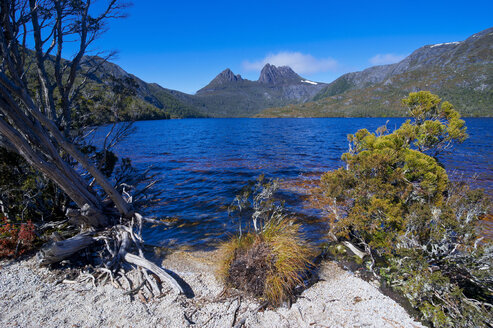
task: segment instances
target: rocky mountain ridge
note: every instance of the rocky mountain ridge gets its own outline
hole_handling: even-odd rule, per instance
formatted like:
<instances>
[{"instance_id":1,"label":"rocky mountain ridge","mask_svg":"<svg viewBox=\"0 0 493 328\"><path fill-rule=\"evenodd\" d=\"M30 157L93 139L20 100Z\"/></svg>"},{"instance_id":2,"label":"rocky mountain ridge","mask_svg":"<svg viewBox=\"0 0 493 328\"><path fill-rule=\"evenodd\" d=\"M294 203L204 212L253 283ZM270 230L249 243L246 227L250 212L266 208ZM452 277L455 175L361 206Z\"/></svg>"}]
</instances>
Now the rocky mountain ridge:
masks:
<instances>
[{"instance_id":1,"label":"rocky mountain ridge","mask_svg":"<svg viewBox=\"0 0 493 328\"><path fill-rule=\"evenodd\" d=\"M178 118L195 117L203 117L204 115L197 110L181 102L166 89L151 83L147 83L134 75L127 72L117 65L97 56L85 56L81 61L81 75L89 81L83 93L85 98L91 102L91 108L97 111L103 112L106 107L110 106L116 93L126 93L128 98L125 102L125 108L120 109L128 114L121 119L136 119L134 120L147 119ZM111 120L110 116L102 121Z\"/></svg>"},{"instance_id":2,"label":"rocky mountain ridge","mask_svg":"<svg viewBox=\"0 0 493 328\"><path fill-rule=\"evenodd\" d=\"M266 64L261 71L258 80L254 81L242 78L239 74L235 75L229 68L217 75L208 85L201 89L194 95L189 95L173 91L171 93L190 106L199 109L201 113L209 117L251 117L268 107L302 103L311 100L327 84L308 81L297 74L289 67Z\"/></svg>"},{"instance_id":3,"label":"rocky mountain ridge","mask_svg":"<svg viewBox=\"0 0 493 328\"><path fill-rule=\"evenodd\" d=\"M424 46L418 49L398 63L371 67L362 71L349 73L343 75L325 87L313 98L313 102L291 105L284 108L271 108L259 115L263 117L294 116L299 117L314 116L318 117L329 116L401 116L406 114L399 101L410 92L421 90L429 90L452 102L464 116L493 116L493 27L472 35L465 40Z\"/></svg>"},{"instance_id":4,"label":"rocky mountain ridge","mask_svg":"<svg viewBox=\"0 0 493 328\"><path fill-rule=\"evenodd\" d=\"M154 113L150 116L141 113L132 116L137 119L173 117L177 118L196 117L251 117L268 107L304 102L312 99L326 84L309 81L301 77L290 68L286 66L279 67L269 64L265 65L256 81L244 79L239 74L235 74L228 68L221 72L207 85L192 95L173 90L167 89L157 84L145 82L133 75L126 72L117 65L97 57L85 57L81 64L81 69L93 84L92 93L96 90L106 97L116 89L126 88L131 90L135 108L131 112L148 111ZM87 97L91 97L91 93L87 92Z\"/></svg>"},{"instance_id":5,"label":"rocky mountain ridge","mask_svg":"<svg viewBox=\"0 0 493 328\"><path fill-rule=\"evenodd\" d=\"M411 91L429 90L452 102L464 116L492 116L493 109L493 27L460 41L423 46L398 63L371 67L362 71L344 74L330 84L308 81L286 66L277 67L268 63L263 67L257 80L252 81L235 74L228 68L221 72L208 84L193 95L165 88L157 84L145 82L114 64L97 57L85 57L80 67L90 81L84 96L92 102L88 105L95 112L111 105L114 94L123 88L131 91L130 100L126 104L124 119L180 118L193 117L250 117L255 116L268 117L385 116L399 116L406 115L399 101Z\"/></svg>"},{"instance_id":6,"label":"rocky mountain ridge","mask_svg":"<svg viewBox=\"0 0 493 328\"><path fill-rule=\"evenodd\" d=\"M304 80L297 74L288 66L283 66L277 67L270 64L266 64L261 71L258 81L259 83L272 84L270 85L289 84L291 83L296 84Z\"/></svg>"},{"instance_id":7,"label":"rocky mountain ridge","mask_svg":"<svg viewBox=\"0 0 493 328\"><path fill-rule=\"evenodd\" d=\"M240 82L244 80L243 79L240 74L235 75L229 68L227 68L219 74L207 85L203 88L197 91L197 93L205 92L219 88L230 83Z\"/></svg>"},{"instance_id":8,"label":"rocky mountain ridge","mask_svg":"<svg viewBox=\"0 0 493 328\"><path fill-rule=\"evenodd\" d=\"M359 72L354 72L345 74L330 84L316 96L314 100L320 99L324 97L335 95L351 89L360 89L374 84L381 83L391 84L393 76L420 70L441 68L442 69L454 69L461 70L467 65L479 63L484 64L489 64L493 63L493 27L475 34L463 41L444 43L424 46L416 50L401 61L397 63L388 65L374 66ZM333 88L334 86L343 84L347 87L340 89ZM480 46L482 51L478 51Z\"/></svg>"}]
</instances>

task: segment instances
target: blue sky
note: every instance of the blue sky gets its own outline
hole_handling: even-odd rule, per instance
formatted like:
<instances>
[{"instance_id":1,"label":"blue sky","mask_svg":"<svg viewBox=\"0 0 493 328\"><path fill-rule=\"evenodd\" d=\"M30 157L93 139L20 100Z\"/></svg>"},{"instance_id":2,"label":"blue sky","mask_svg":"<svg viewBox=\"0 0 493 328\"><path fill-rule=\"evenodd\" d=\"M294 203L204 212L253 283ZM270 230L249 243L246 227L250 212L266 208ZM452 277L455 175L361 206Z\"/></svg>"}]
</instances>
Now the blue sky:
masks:
<instances>
[{"instance_id":1,"label":"blue sky","mask_svg":"<svg viewBox=\"0 0 493 328\"><path fill-rule=\"evenodd\" d=\"M148 82L156 82L164 87L192 93L204 86L222 70L230 67L234 73L253 80L258 78L260 67L266 62L277 64L290 64L301 76L317 81L330 82L344 73L363 69L370 66L396 61L423 45L463 40L472 34L493 26L493 0L447 1L288 1L181 1L135 0L133 6L127 9L128 18L109 22L110 29L95 44L95 49L116 50L120 53L113 61L129 72Z\"/></svg>"}]
</instances>

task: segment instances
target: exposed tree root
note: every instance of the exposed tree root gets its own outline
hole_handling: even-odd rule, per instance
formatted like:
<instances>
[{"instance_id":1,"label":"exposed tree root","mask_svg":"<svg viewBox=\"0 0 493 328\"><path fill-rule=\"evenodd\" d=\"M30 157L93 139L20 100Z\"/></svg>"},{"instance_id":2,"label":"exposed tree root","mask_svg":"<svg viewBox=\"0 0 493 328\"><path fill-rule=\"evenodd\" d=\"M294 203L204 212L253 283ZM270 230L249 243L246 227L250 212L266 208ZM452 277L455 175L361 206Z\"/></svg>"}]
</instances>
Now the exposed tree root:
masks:
<instances>
[{"instance_id":1,"label":"exposed tree root","mask_svg":"<svg viewBox=\"0 0 493 328\"><path fill-rule=\"evenodd\" d=\"M162 295L161 283L166 282L177 294L184 294L184 289L177 280L162 268L145 258L143 250L143 242L141 235L143 221L149 222L136 212L126 225L121 224L99 231L90 230L80 233L73 237L59 241L52 241L45 245L37 255L40 265L47 265L59 262L82 250L99 242L99 250L97 254L101 258L100 265L94 269L100 274L96 277L87 273L81 273L78 281L91 279L93 283L105 283L109 279L113 285L118 285L116 277L122 277L127 283L130 290L124 294L133 295L145 290L152 297L158 297ZM129 264L137 269L138 277L137 287L133 288L130 279L126 276L125 263Z\"/></svg>"},{"instance_id":2,"label":"exposed tree root","mask_svg":"<svg viewBox=\"0 0 493 328\"><path fill-rule=\"evenodd\" d=\"M71 238L65 240L59 241L53 241L47 244L41 249L37 255L40 265L46 265L56 263L61 261L69 257L75 253L81 250L86 248L91 245L95 242L94 235L94 231L86 231L88 232L81 233Z\"/></svg>"}]
</instances>

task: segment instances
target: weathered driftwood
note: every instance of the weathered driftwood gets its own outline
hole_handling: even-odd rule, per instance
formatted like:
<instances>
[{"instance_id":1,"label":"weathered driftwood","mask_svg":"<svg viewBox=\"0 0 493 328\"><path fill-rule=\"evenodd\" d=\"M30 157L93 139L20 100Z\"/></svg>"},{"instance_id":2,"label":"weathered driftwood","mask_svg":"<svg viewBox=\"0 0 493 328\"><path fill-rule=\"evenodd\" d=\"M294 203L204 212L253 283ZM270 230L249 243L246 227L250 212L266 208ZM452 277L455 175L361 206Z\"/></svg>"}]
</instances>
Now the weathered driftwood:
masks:
<instances>
[{"instance_id":1,"label":"weathered driftwood","mask_svg":"<svg viewBox=\"0 0 493 328\"><path fill-rule=\"evenodd\" d=\"M71 238L61 241L53 241L44 246L38 253L37 255L40 265L46 265L59 262L67 258L77 252L91 245L95 240L93 237L94 232L90 231L83 233L79 234Z\"/></svg>"},{"instance_id":2,"label":"weathered driftwood","mask_svg":"<svg viewBox=\"0 0 493 328\"><path fill-rule=\"evenodd\" d=\"M361 251L355 246L351 243L347 241L343 241L342 243L354 254L360 258L362 259L367 255L365 252Z\"/></svg>"},{"instance_id":3,"label":"weathered driftwood","mask_svg":"<svg viewBox=\"0 0 493 328\"><path fill-rule=\"evenodd\" d=\"M158 276L162 281L167 281L171 286L174 290L181 294L184 294L184 290L176 280L170 275L160 267L146 259L142 257L129 253L125 253L124 260L130 263L144 268L152 272Z\"/></svg>"},{"instance_id":4,"label":"weathered driftwood","mask_svg":"<svg viewBox=\"0 0 493 328\"><path fill-rule=\"evenodd\" d=\"M130 235L126 230L121 233L122 238L122 242L118 254L119 257L124 259L125 261L129 263L145 269L153 273L159 277L162 281L166 281L174 290L180 294L184 294L184 290L181 286L175 279L159 266L144 258L142 252L138 252L142 255L141 256L135 255L127 252L127 250L130 245ZM150 277L148 276L145 278L150 279ZM153 282L149 281L152 286Z\"/></svg>"},{"instance_id":5,"label":"weathered driftwood","mask_svg":"<svg viewBox=\"0 0 493 328\"><path fill-rule=\"evenodd\" d=\"M19 152L11 142L2 135L0 133L0 148L3 148L9 151L14 153L19 154Z\"/></svg>"},{"instance_id":6,"label":"weathered driftwood","mask_svg":"<svg viewBox=\"0 0 493 328\"><path fill-rule=\"evenodd\" d=\"M68 221L68 219L64 219L64 220L53 222L47 222L42 224L37 227L40 231L45 231L43 230L57 228L62 225Z\"/></svg>"},{"instance_id":7,"label":"weathered driftwood","mask_svg":"<svg viewBox=\"0 0 493 328\"><path fill-rule=\"evenodd\" d=\"M51 235L51 239L56 242L63 241L64 239L57 231L53 231Z\"/></svg>"},{"instance_id":8,"label":"weathered driftwood","mask_svg":"<svg viewBox=\"0 0 493 328\"><path fill-rule=\"evenodd\" d=\"M114 230L116 243L115 248L112 249L106 237L102 236L96 237L94 231L89 231L75 236L66 240L58 241L54 240L43 247L38 254L38 257L40 265L46 265L58 262L89 246L98 240L103 239L106 247L112 258L107 264L108 268L103 271L109 273L112 278L112 271L116 271L120 268L120 264L122 260L134 265L141 270L140 273L143 280L142 288L146 282L150 285L149 292L155 295L159 295L160 291L156 283L147 271L151 272L163 282L167 282L178 294L185 294L182 286L169 274L163 269L157 265L146 259L142 250L142 240L139 235L133 231L134 220L131 221L131 227L123 225L117 225ZM135 213L135 217L139 223L139 232L142 225L143 217ZM139 256L128 252L133 247L137 249ZM72 212L72 217L81 217L73 212Z\"/></svg>"}]
</instances>

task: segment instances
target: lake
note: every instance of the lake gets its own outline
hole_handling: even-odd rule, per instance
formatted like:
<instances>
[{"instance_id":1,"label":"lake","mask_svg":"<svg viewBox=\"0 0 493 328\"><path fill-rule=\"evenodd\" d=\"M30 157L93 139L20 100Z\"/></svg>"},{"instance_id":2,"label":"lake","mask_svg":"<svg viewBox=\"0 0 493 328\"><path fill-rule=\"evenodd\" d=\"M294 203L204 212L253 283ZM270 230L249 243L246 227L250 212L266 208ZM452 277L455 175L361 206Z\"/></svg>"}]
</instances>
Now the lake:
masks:
<instances>
[{"instance_id":1,"label":"lake","mask_svg":"<svg viewBox=\"0 0 493 328\"><path fill-rule=\"evenodd\" d=\"M157 187L163 191L162 204L149 210L146 214L162 218L168 217L169 227L160 226L147 229L144 237L147 243L157 246L182 247L207 247L238 231L238 218L228 216L227 209L240 189L246 184L262 174L269 178L279 178L283 180L280 194L286 201L287 209L297 214L308 237L314 241L321 240L327 226L321 216L322 212L307 200L306 191L323 172L337 168L342 165L341 156L348 148L347 135L365 127L371 131L388 122L389 129L397 128L405 119L395 118L350 118L254 119L241 118L237 119L194 119L145 121L135 122L136 132L118 146L115 151L121 156L129 157L138 168L150 168L161 180ZM451 153L442 156L447 171L453 171L455 176L475 177L474 186L485 188L491 195L493 190L493 118L471 118L466 120L470 137L466 142L455 147Z\"/></svg>"}]
</instances>

